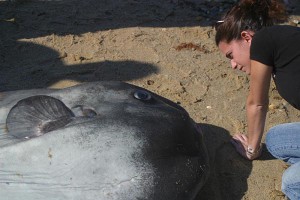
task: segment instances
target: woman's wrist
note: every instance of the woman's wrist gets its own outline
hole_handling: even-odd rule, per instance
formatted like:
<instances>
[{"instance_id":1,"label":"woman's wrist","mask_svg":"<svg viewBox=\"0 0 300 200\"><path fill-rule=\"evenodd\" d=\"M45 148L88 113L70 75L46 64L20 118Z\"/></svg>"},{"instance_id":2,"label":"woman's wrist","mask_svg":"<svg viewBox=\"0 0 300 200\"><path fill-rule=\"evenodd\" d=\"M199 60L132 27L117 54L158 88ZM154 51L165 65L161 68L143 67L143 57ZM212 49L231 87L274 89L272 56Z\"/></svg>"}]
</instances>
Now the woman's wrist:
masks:
<instances>
[{"instance_id":1,"label":"woman's wrist","mask_svg":"<svg viewBox=\"0 0 300 200\"><path fill-rule=\"evenodd\" d=\"M261 152L261 145L257 146L259 147L255 149L250 145L248 145L246 150L246 154L249 159L254 159L260 156Z\"/></svg>"}]
</instances>

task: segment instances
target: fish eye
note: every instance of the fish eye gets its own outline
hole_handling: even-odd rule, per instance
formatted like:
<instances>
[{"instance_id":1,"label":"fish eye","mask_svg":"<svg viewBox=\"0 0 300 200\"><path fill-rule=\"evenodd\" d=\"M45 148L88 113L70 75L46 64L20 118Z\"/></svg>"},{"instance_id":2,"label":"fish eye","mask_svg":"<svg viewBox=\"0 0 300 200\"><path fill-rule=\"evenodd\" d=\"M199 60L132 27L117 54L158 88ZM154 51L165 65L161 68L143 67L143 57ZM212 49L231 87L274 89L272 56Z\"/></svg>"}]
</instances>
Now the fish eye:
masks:
<instances>
[{"instance_id":1,"label":"fish eye","mask_svg":"<svg viewBox=\"0 0 300 200\"><path fill-rule=\"evenodd\" d=\"M151 99L151 94L146 91L141 90L137 90L134 94L134 97L139 100L147 101Z\"/></svg>"}]
</instances>

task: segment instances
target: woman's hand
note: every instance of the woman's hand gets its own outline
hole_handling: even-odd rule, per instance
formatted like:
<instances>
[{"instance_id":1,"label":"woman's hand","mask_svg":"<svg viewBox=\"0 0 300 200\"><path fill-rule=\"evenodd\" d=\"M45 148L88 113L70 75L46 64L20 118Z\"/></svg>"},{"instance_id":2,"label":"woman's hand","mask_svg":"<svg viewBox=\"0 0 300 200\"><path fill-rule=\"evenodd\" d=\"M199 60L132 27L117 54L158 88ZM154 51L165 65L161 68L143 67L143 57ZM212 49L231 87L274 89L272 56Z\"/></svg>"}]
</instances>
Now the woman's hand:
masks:
<instances>
[{"instance_id":1,"label":"woman's hand","mask_svg":"<svg viewBox=\"0 0 300 200\"><path fill-rule=\"evenodd\" d=\"M259 149L253 151L249 151L252 149L250 147L249 149L248 138L246 135L242 134L236 134L232 137L231 142L234 146L238 153L244 157L245 158L249 160L253 160L257 158L261 155L261 149L259 146Z\"/></svg>"}]
</instances>

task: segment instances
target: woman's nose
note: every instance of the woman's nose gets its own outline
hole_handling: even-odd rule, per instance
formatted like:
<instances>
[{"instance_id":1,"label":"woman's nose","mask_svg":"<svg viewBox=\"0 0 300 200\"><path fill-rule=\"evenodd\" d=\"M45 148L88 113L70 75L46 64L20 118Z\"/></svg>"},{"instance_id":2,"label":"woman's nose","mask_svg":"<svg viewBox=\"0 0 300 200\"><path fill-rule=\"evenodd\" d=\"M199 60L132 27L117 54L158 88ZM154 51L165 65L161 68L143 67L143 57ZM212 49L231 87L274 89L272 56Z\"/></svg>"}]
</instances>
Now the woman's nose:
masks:
<instances>
[{"instance_id":1,"label":"woman's nose","mask_svg":"<svg viewBox=\"0 0 300 200\"><path fill-rule=\"evenodd\" d=\"M234 70L235 69L237 68L237 63L232 59L230 60L231 66Z\"/></svg>"}]
</instances>

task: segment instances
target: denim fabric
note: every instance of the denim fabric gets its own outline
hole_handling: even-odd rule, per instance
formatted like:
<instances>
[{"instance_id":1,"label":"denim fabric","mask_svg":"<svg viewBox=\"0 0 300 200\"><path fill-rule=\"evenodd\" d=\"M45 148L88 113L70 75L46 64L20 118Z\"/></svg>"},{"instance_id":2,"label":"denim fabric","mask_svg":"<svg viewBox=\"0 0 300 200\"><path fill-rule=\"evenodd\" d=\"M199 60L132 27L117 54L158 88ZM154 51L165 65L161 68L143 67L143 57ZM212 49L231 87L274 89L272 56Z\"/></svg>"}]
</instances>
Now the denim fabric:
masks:
<instances>
[{"instance_id":1,"label":"denim fabric","mask_svg":"<svg viewBox=\"0 0 300 200\"><path fill-rule=\"evenodd\" d=\"M278 125L271 128L267 134L266 139L266 145L269 151L273 156L286 162L291 165L284 173L282 177L282 190L290 200L300 200L300 122L296 122L294 123L290 123Z\"/></svg>"}]
</instances>

